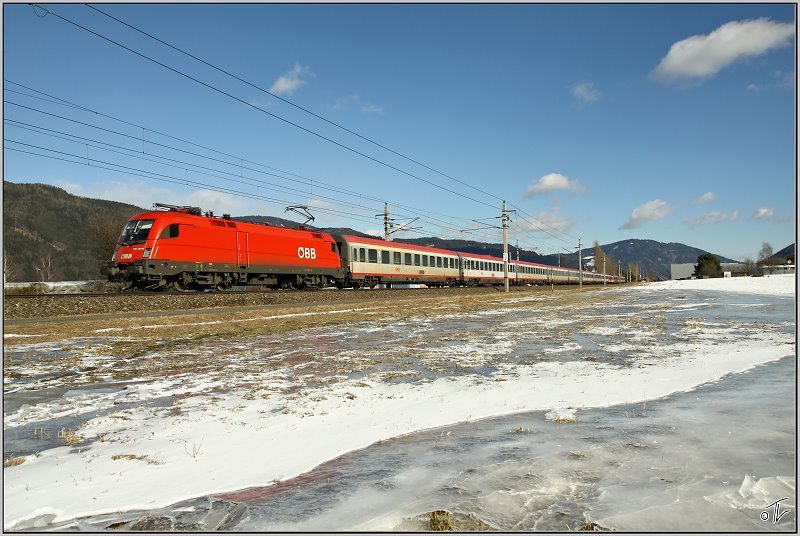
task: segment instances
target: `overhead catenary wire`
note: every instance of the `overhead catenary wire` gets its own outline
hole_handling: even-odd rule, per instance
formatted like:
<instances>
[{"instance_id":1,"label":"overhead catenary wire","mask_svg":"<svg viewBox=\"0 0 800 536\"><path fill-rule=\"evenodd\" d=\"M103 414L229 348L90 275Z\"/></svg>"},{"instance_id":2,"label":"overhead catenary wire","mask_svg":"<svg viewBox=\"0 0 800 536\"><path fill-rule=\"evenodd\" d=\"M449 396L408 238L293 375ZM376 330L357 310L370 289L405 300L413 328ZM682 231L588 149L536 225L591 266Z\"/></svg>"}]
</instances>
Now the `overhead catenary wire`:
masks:
<instances>
[{"instance_id":1,"label":"overhead catenary wire","mask_svg":"<svg viewBox=\"0 0 800 536\"><path fill-rule=\"evenodd\" d=\"M304 184L313 187L314 183L319 187L333 191L357 196L361 198L383 203L388 200L378 198L329 184L325 182L299 175L236 156L148 127L141 125L107 114L89 108L49 94L19 83L4 79L4 81L47 96L56 101L47 101L75 108L101 116L175 140L238 160L238 162L232 162L193 152L170 145L159 143L153 140L148 140L148 144L176 151L247 170ZM5 103L84 126L136 140L143 140L140 137L95 125L36 108L5 100ZM457 227L450 223L438 218L432 214L444 215L440 212L435 213L418 209L391 201L392 206L398 207L418 216L424 216L431 220L438 222L446 228L452 226L456 232ZM275 170L278 174L241 166L245 161L255 165ZM451 216L452 219L460 219L467 221L466 217ZM41 98L31 95L26 95L37 99ZM283 176L288 175L297 179Z\"/></svg>"},{"instance_id":2,"label":"overhead catenary wire","mask_svg":"<svg viewBox=\"0 0 800 536\"><path fill-rule=\"evenodd\" d=\"M285 123L376 163L434 187L482 205L494 208L494 206L484 201L466 195L460 192L450 189L395 166L323 135L303 126L257 106L228 92L151 57L69 19L38 4L32 4L46 12L74 26L113 44L138 56L175 73L220 94L281 121Z\"/></svg>"},{"instance_id":3,"label":"overhead catenary wire","mask_svg":"<svg viewBox=\"0 0 800 536\"><path fill-rule=\"evenodd\" d=\"M371 156L346 146L281 117L271 113L200 80L137 51L71 20L43 7L33 4L47 14L50 14L83 30L107 41L158 65L174 72L210 89L218 92L235 100L303 130L387 167L431 185L454 194L487 206L492 206L484 202L454 191L398 168ZM545 230L545 227L550 227L559 232L559 230L532 216L527 215L540 225L533 224L526 219L531 225L544 231L554 238L563 242L567 241Z\"/></svg>"},{"instance_id":4,"label":"overhead catenary wire","mask_svg":"<svg viewBox=\"0 0 800 536\"><path fill-rule=\"evenodd\" d=\"M226 70L164 40L97 8L87 2L85 6L113 20L162 44L226 75L231 77L261 92L266 94L329 124L402 158L478 192L498 200L503 200L495 195L449 175L361 134L293 102L261 87L260 86Z\"/></svg>"},{"instance_id":5,"label":"overhead catenary wire","mask_svg":"<svg viewBox=\"0 0 800 536\"><path fill-rule=\"evenodd\" d=\"M505 201L501 197L467 183L391 148L325 117L261 87L248 80L183 49L102 10L86 2L85 6L125 26L201 63L250 87L268 95L348 133L437 174L499 201ZM512 203L508 203L509 206L528 217L523 219L532 226L558 240L568 243L570 242L548 231L548 227L574 239L579 239L534 217Z\"/></svg>"},{"instance_id":6,"label":"overhead catenary wire","mask_svg":"<svg viewBox=\"0 0 800 536\"><path fill-rule=\"evenodd\" d=\"M146 157L135 149L76 135L10 119L4 119L4 122L12 126L86 146L88 151L89 147L95 148L161 165L166 165L177 169L198 168L228 175L227 177L193 169L191 170L205 175L253 187L273 186L288 191L287 193L307 194L307 192L234 173L175 159L149 153L146 154L172 163L167 163ZM373 212L375 208L364 205L360 205L344 200L318 194L315 197L369 213ZM458 231L456 228L444 222L438 224L423 220L426 224L434 226L438 225ZM125 152L115 150L108 147L121 149Z\"/></svg>"},{"instance_id":7,"label":"overhead catenary wire","mask_svg":"<svg viewBox=\"0 0 800 536\"><path fill-rule=\"evenodd\" d=\"M275 198L205 183L192 179L178 177L132 167L99 159L26 143L4 137L4 142L13 143L34 149L51 152L61 156L43 154L7 146L3 149L44 157L50 158L87 166L87 161L91 162L92 167L114 171L146 175L138 175L177 184L200 186L215 191L229 193L273 203L284 206L292 204L297 200L291 200ZM365 222L372 223L372 219L355 214L331 209L326 207L313 207L317 211L339 216L345 216ZM71 160L64 157L70 157L76 160ZM115 166L110 168L104 166Z\"/></svg>"},{"instance_id":8,"label":"overhead catenary wire","mask_svg":"<svg viewBox=\"0 0 800 536\"><path fill-rule=\"evenodd\" d=\"M279 199L258 194L254 194L231 188L225 188L191 179L174 176L124 165L109 161L41 146L4 138L5 141L31 148L54 153L61 156L58 157L6 146L5 149L32 155L65 161L81 165L86 165L91 161L91 166L100 169L129 173L133 175L175 184L199 186L210 190L253 199L262 200L284 206L288 204L295 204L298 200ZM366 223L374 223L371 218L352 213L332 209L325 207L312 207L316 211L336 216L346 217ZM63 157L71 157L76 160L72 160ZM423 235L423 233L415 232L415 234ZM140 156L135 154L125 156Z\"/></svg>"}]
</instances>

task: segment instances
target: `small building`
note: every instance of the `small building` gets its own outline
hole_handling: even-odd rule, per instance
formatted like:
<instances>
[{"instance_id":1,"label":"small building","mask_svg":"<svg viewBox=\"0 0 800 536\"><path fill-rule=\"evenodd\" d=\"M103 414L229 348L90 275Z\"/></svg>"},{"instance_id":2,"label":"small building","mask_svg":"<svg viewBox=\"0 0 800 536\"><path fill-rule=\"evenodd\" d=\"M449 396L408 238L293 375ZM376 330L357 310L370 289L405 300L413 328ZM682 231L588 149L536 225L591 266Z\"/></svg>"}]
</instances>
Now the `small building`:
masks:
<instances>
[{"instance_id":1,"label":"small building","mask_svg":"<svg viewBox=\"0 0 800 536\"><path fill-rule=\"evenodd\" d=\"M694 278L695 266L697 266L693 263L684 263L680 264L670 264L670 279L674 280L689 279Z\"/></svg>"},{"instance_id":2,"label":"small building","mask_svg":"<svg viewBox=\"0 0 800 536\"><path fill-rule=\"evenodd\" d=\"M748 271L748 265L741 263L721 263L721 268L725 277L742 277L750 275Z\"/></svg>"},{"instance_id":3,"label":"small building","mask_svg":"<svg viewBox=\"0 0 800 536\"><path fill-rule=\"evenodd\" d=\"M758 268L760 275L772 275L785 274L789 273L794 274L796 273L796 268L794 264L790 264L761 264Z\"/></svg>"}]
</instances>

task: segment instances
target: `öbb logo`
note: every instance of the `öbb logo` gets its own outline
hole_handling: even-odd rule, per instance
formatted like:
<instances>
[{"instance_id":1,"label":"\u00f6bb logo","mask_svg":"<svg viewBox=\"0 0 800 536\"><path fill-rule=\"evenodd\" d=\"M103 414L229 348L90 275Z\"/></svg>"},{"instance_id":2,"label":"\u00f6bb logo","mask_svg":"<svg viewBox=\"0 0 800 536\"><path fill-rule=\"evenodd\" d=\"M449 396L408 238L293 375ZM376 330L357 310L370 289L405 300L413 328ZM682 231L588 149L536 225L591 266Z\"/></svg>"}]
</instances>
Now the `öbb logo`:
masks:
<instances>
[{"instance_id":1,"label":"\u00f6bb logo","mask_svg":"<svg viewBox=\"0 0 800 536\"><path fill-rule=\"evenodd\" d=\"M316 252L315 248L311 248L299 246L297 251L298 257L302 259L316 259Z\"/></svg>"}]
</instances>

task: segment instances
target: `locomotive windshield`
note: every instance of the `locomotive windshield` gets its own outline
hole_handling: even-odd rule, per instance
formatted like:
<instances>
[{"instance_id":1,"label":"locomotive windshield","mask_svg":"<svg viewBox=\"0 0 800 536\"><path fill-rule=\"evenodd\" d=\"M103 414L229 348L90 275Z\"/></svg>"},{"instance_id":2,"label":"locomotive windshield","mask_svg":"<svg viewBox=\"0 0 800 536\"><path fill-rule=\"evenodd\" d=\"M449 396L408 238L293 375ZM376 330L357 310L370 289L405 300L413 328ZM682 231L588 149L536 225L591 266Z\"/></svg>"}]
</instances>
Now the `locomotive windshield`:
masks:
<instances>
[{"instance_id":1,"label":"locomotive windshield","mask_svg":"<svg viewBox=\"0 0 800 536\"><path fill-rule=\"evenodd\" d=\"M119 244L127 246L144 243L146 240L154 222L151 218L147 220L132 220L128 222L123 230Z\"/></svg>"}]
</instances>

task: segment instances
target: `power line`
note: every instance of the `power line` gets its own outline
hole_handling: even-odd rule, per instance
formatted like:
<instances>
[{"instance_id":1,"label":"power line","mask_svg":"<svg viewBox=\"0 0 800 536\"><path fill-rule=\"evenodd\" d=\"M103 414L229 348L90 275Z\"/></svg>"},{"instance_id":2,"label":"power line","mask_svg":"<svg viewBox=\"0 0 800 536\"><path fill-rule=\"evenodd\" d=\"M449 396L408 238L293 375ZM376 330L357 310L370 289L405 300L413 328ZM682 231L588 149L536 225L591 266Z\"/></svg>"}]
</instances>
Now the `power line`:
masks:
<instances>
[{"instance_id":1,"label":"power line","mask_svg":"<svg viewBox=\"0 0 800 536\"><path fill-rule=\"evenodd\" d=\"M440 171L421 162L386 146L372 139L343 126L291 101L273 93L245 79L184 50L118 18L111 15L89 4L84 5L121 24L154 40L203 64L237 80L259 91L267 94L293 107L378 147L440 175L487 196L500 200L501 198Z\"/></svg>"},{"instance_id":2,"label":"power line","mask_svg":"<svg viewBox=\"0 0 800 536\"><path fill-rule=\"evenodd\" d=\"M61 156L57 157L5 146L4 149L55 159L86 166L88 162L92 162L91 166L112 171L123 172L176 184L198 186L212 190L261 200L285 206L296 202L296 200L289 200L269 197L258 194L253 194L239 190L231 189L205 183L192 179L178 177L141 169L94 158L18 141L4 137L4 141L31 148L50 152ZM372 223L373 219L360 216L356 214L331 209L323 207L314 207L317 211L339 216L346 216L360 221ZM62 157L70 157L78 160L71 160ZM108 168L103 166L114 166L114 168ZM139 175L143 173L147 175Z\"/></svg>"},{"instance_id":3,"label":"power line","mask_svg":"<svg viewBox=\"0 0 800 536\"><path fill-rule=\"evenodd\" d=\"M131 48L43 7L37 3L32 5L72 25L156 64L220 94L310 134L388 168L447 192L483 205L495 208L490 204L445 187L406 171L334 140L296 123L256 106L213 85L203 81Z\"/></svg>"},{"instance_id":4,"label":"power line","mask_svg":"<svg viewBox=\"0 0 800 536\"><path fill-rule=\"evenodd\" d=\"M4 78L4 81L43 95L56 100L52 101L35 96L17 92L30 97L61 105L72 107L114 120L130 126L150 132L238 160L240 162L232 162L200 154L173 146L159 143L151 140L147 140L148 144L161 147L247 170L295 182L300 182L313 188L314 184L330 190L378 202L385 203L386 199L381 199L335 186L323 181L316 180L279 169L233 155L141 125L110 115L100 112L10 80ZM131 139L144 142L144 138L109 129L36 108L9 101L3 101L8 104L67 121ZM419 216L427 213L427 218L438 222L446 227L451 225L444 221L431 216L431 212L413 208L392 201L393 206L401 208ZM273 173L242 166L243 161L301 179L301 181ZM468 220L457 216L449 216L453 219Z\"/></svg>"}]
</instances>

